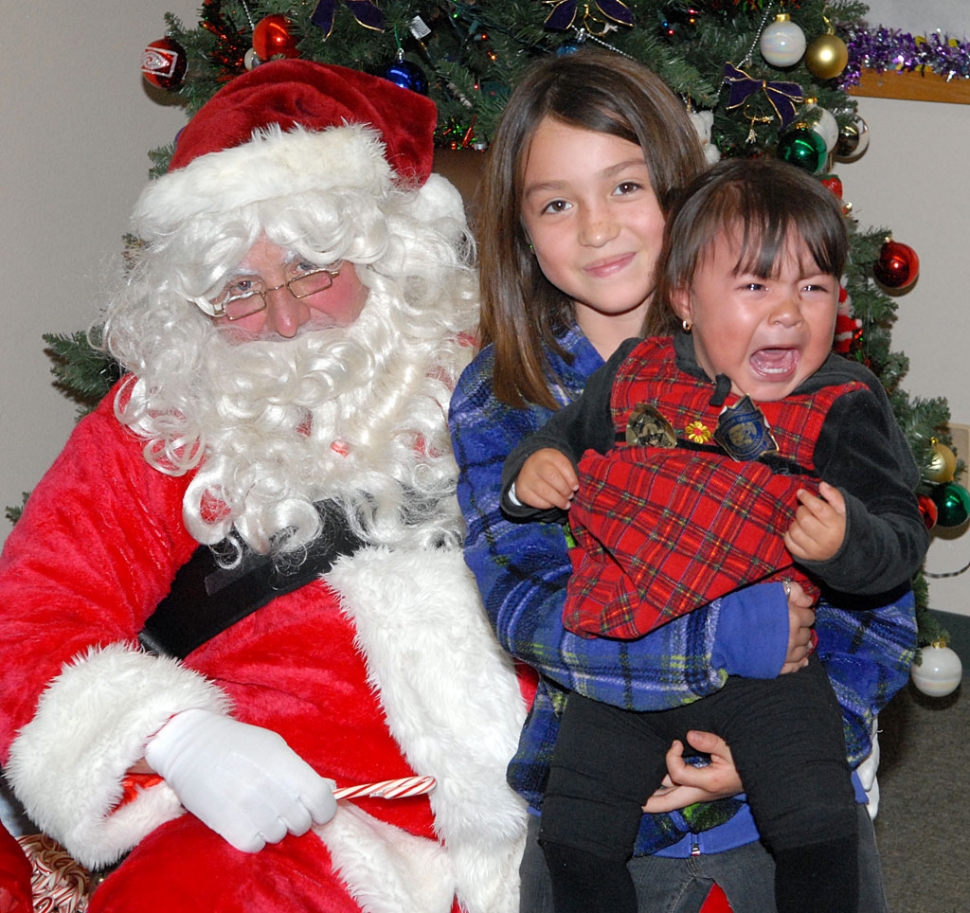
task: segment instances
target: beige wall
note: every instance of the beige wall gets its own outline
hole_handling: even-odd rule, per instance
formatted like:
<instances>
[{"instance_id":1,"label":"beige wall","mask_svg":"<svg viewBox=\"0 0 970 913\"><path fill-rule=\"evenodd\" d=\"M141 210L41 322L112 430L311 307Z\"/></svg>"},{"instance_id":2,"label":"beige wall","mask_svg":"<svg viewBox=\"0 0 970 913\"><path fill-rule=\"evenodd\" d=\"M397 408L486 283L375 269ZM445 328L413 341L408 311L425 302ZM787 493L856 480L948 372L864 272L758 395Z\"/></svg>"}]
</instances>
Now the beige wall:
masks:
<instances>
[{"instance_id":1,"label":"beige wall","mask_svg":"<svg viewBox=\"0 0 970 913\"><path fill-rule=\"evenodd\" d=\"M0 507L20 503L21 492L31 489L54 458L72 428L76 408L52 387L42 332L70 332L87 327L97 313L99 273L104 255L118 251L130 211L150 169L147 150L169 143L186 121L180 109L152 102L139 70L144 45L164 35L164 14L170 10L188 23L196 21L199 0L105 0L81 5L64 0L4 3L0 41L0 301L5 329L0 336ZM8 523L0 516L0 537L6 538Z\"/></svg>"},{"instance_id":2,"label":"beige wall","mask_svg":"<svg viewBox=\"0 0 970 913\"><path fill-rule=\"evenodd\" d=\"M138 67L143 46L164 33L163 13L171 11L190 24L198 16L199 0L109 0L80 7L64 0L6 5L0 40L0 279L5 331L0 338L0 506L18 503L22 491L31 489L59 451L72 426L75 407L53 388L41 333L84 329L97 313L100 261L119 248L130 210L148 174L147 150L169 142L185 120L179 109L158 104L146 92ZM870 149L858 162L838 167L849 200L863 225L892 227L898 240L911 244L920 254L922 269L918 285L900 300L894 344L913 361L905 386L914 396L947 396L955 421L970 425L970 305L967 288L970 241L970 184L965 165L970 144L970 106L862 98L859 108L872 133ZM930 585L934 608L970 615L970 573ZM930 551L929 570L948 571L970 561L970 534L947 541L938 538ZM0 518L0 541L7 535L7 523Z\"/></svg>"},{"instance_id":3,"label":"beige wall","mask_svg":"<svg viewBox=\"0 0 970 913\"><path fill-rule=\"evenodd\" d=\"M865 0L868 7L867 20L872 26L881 25L915 35L923 35L938 30L960 39L970 35L970 6L963 0Z\"/></svg>"}]
</instances>

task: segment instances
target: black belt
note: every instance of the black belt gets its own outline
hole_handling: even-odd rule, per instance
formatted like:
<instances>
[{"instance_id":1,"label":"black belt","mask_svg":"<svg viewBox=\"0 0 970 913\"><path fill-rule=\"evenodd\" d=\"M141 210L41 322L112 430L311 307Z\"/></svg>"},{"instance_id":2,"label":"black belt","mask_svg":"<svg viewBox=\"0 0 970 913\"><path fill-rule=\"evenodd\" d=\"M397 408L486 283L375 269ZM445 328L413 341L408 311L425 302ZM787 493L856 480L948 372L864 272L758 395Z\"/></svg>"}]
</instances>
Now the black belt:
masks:
<instances>
[{"instance_id":1,"label":"black belt","mask_svg":"<svg viewBox=\"0 0 970 913\"><path fill-rule=\"evenodd\" d=\"M259 555L247 550L236 567L229 569L218 566L212 547L200 546L175 576L169 594L161 601L147 621L138 639L147 651L181 659L229 627L280 596L293 591L311 582L330 569L339 557L353 554L364 544L349 528L344 511L337 503L326 501L315 504L323 523L321 535L308 546L305 559L298 564L294 558Z\"/></svg>"}]
</instances>

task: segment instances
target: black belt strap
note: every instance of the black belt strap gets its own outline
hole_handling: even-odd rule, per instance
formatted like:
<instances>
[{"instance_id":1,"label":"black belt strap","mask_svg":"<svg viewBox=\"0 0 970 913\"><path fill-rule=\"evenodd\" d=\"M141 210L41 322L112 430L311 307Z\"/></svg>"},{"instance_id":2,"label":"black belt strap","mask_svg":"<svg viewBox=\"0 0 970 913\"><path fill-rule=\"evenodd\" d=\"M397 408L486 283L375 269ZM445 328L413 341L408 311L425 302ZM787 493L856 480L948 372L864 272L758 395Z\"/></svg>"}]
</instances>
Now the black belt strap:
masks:
<instances>
[{"instance_id":1,"label":"black belt strap","mask_svg":"<svg viewBox=\"0 0 970 913\"><path fill-rule=\"evenodd\" d=\"M212 547L200 546L176 574L169 594L161 601L147 621L139 637L144 648L154 653L184 659L188 654L232 625L264 606L277 597L296 590L327 572L340 556L354 554L364 543L350 531L343 509L333 501L315 504L323 523L323 533L309 546L305 560L292 567L267 555L258 555L247 550L238 565L230 570L216 564Z\"/></svg>"}]
</instances>

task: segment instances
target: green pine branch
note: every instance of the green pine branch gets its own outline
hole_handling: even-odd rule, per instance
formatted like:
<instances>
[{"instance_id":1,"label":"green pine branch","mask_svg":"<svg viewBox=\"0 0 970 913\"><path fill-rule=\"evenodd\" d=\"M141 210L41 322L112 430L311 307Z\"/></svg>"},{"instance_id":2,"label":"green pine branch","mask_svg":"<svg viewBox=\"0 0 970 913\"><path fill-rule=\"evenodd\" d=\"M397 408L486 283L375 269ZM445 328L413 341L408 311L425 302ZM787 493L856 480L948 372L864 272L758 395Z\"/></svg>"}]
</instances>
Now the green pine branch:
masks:
<instances>
[{"instance_id":1,"label":"green pine branch","mask_svg":"<svg viewBox=\"0 0 970 913\"><path fill-rule=\"evenodd\" d=\"M93 410L122 374L120 367L106 352L93 343L88 333L80 331L69 334L44 333L43 338L47 345L46 352L53 362L51 372L55 378L54 386L78 405L78 419Z\"/></svg>"}]
</instances>

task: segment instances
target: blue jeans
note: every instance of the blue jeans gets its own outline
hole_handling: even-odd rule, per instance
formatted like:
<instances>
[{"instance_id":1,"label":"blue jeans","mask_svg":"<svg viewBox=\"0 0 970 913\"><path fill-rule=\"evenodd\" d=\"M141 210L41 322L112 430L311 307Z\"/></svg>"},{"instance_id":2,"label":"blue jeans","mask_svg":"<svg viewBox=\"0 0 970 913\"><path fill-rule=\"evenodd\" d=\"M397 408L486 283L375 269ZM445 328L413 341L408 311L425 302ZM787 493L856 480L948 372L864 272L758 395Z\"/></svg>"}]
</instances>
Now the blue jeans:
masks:
<instances>
[{"instance_id":1,"label":"blue jeans","mask_svg":"<svg viewBox=\"0 0 970 913\"><path fill-rule=\"evenodd\" d=\"M717 883L725 891L734 913L775 913L774 865L771 857L760 843L755 842L725 852L685 858L670 858L654 856L635 857L628 865L636 887L640 913L698 913L713 883ZM543 853L538 844L539 818L530 816L529 837L520 871L521 879L520 913L553 913L551 885ZM860 805L858 809L859 833L860 913L888 913L882 882L882 874L871 821L865 807Z\"/></svg>"}]
</instances>

